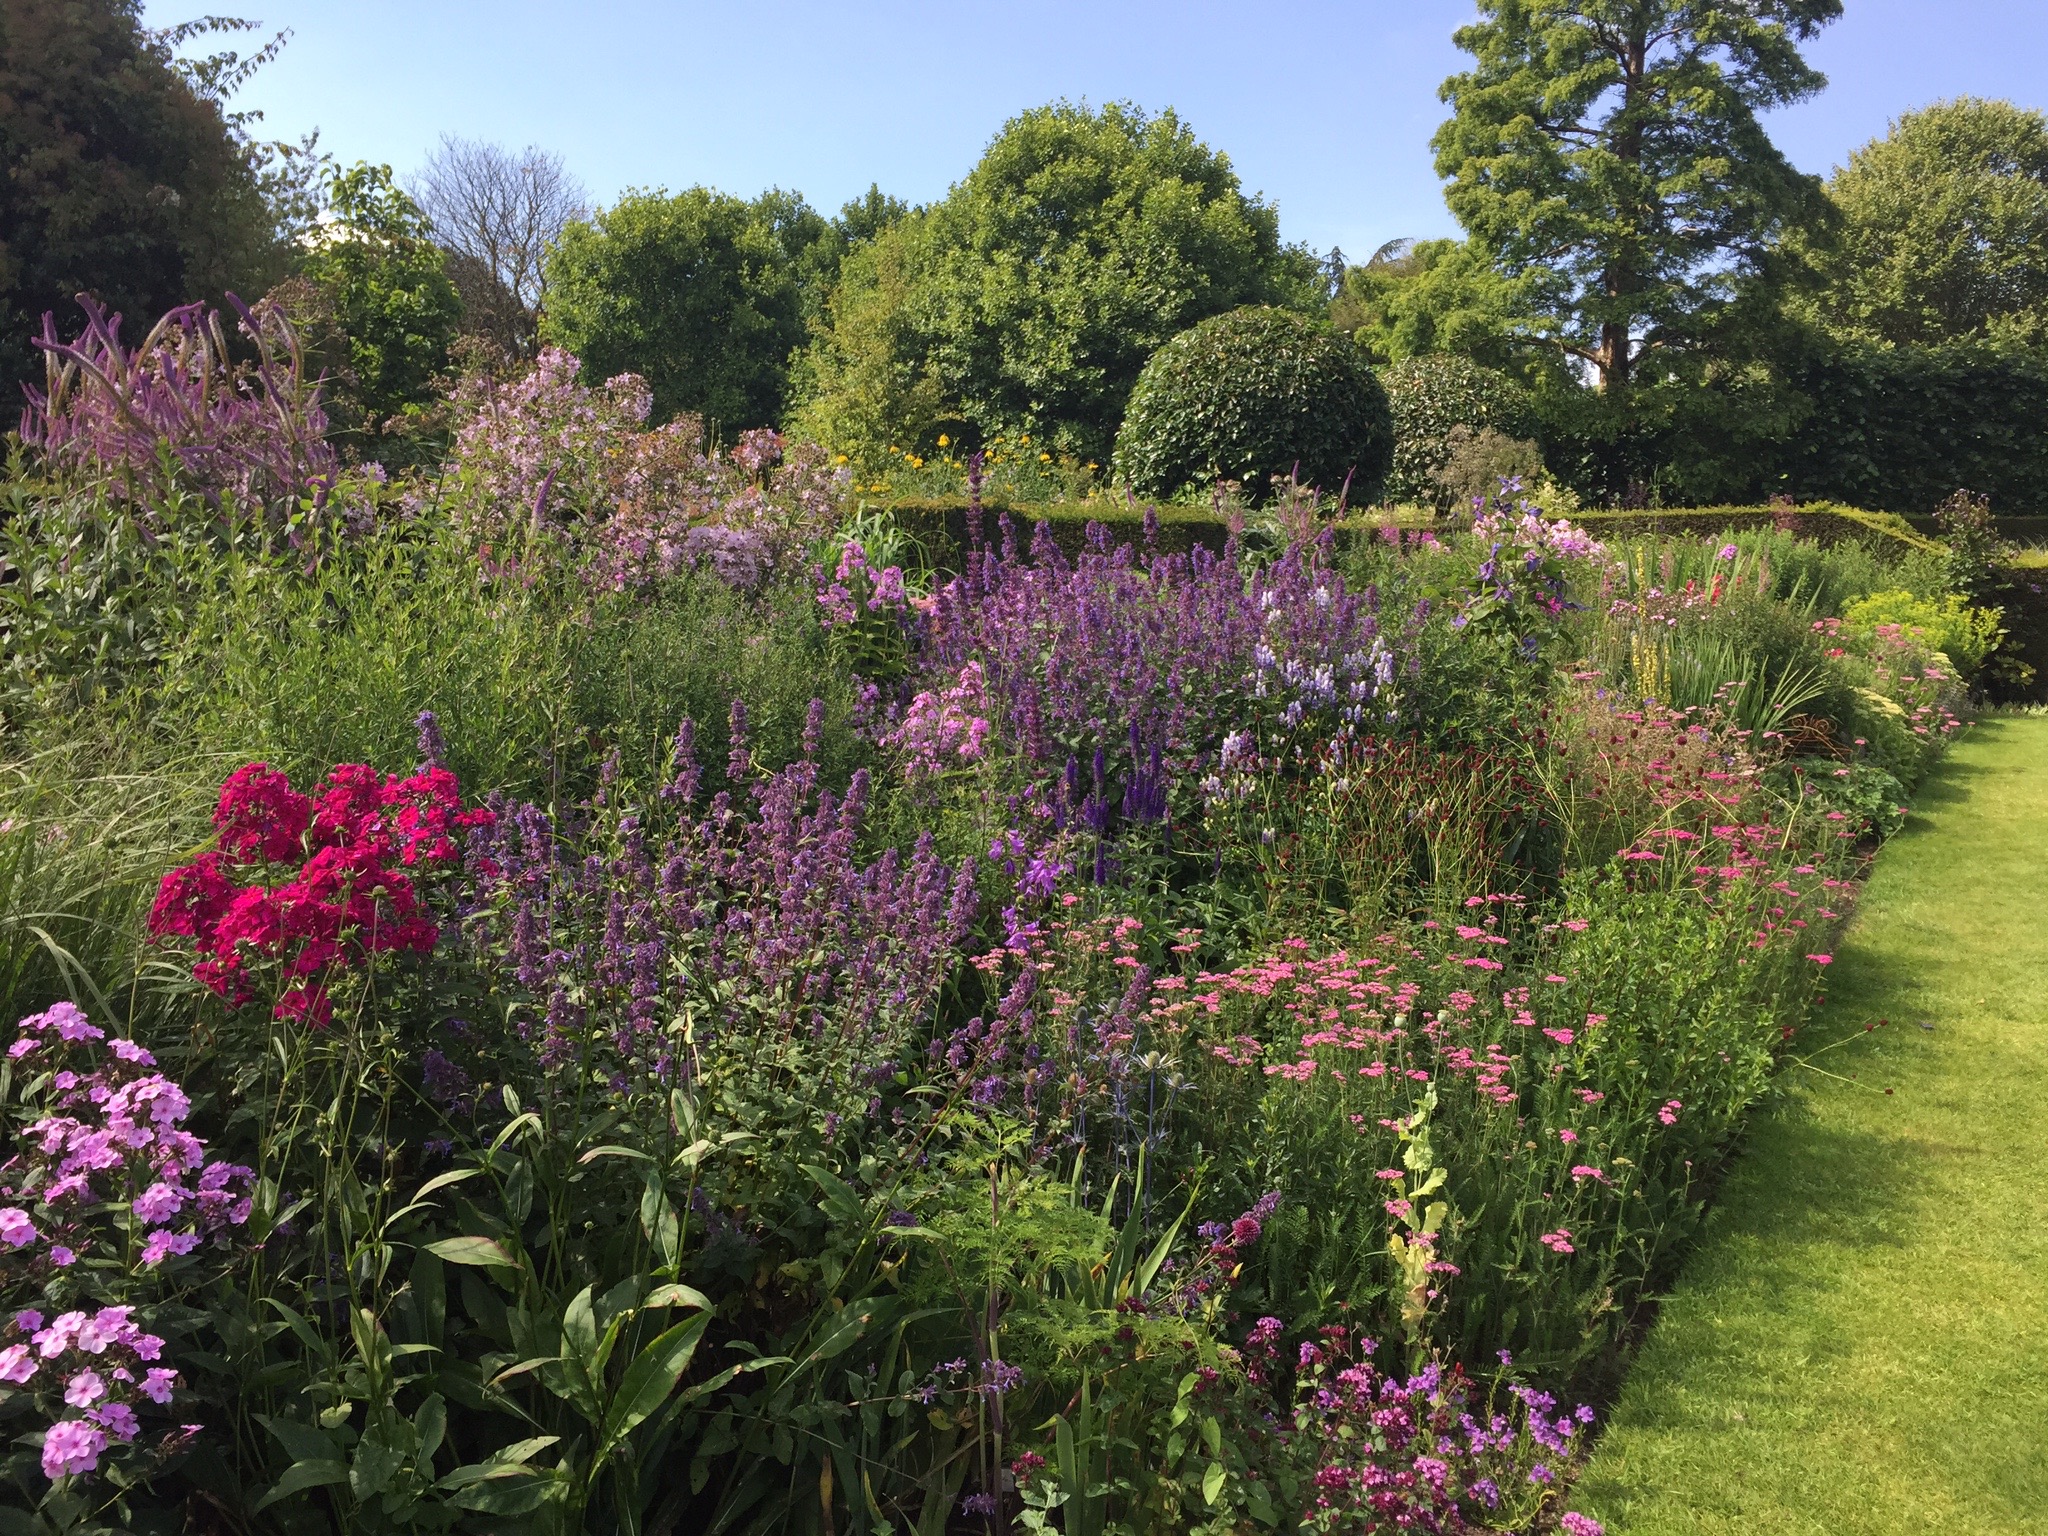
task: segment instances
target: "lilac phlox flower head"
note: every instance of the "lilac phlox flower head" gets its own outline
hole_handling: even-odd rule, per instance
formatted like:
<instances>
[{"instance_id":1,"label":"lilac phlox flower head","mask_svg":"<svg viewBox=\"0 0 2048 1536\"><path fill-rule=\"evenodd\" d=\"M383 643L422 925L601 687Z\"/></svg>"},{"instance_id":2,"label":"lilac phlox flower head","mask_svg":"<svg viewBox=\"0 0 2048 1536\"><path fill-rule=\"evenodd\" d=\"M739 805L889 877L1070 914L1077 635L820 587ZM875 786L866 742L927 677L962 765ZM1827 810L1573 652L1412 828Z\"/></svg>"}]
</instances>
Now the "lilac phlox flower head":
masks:
<instances>
[{"instance_id":1,"label":"lilac phlox flower head","mask_svg":"<svg viewBox=\"0 0 2048 1536\"><path fill-rule=\"evenodd\" d=\"M60 1476L91 1473L97 1469L99 1457L106 1447L107 1437L103 1430L82 1420L68 1419L55 1422L45 1434L41 1457L44 1474L53 1480Z\"/></svg>"}]
</instances>

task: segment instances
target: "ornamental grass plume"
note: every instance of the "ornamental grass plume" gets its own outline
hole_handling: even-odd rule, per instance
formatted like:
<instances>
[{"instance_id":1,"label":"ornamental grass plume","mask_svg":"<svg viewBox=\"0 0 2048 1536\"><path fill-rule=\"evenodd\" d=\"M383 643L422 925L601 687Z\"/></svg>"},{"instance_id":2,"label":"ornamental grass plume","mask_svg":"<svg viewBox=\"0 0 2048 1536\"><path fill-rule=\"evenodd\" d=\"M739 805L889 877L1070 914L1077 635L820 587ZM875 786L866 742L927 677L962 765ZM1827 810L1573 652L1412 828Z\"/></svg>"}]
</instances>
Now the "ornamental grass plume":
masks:
<instances>
[{"instance_id":1,"label":"ornamental grass plume","mask_svg":"<svg viewBox=\"0 0 2048 1536\"><path fill-rule=\"evenodd\" d=\"M230 293L239 333L256 351L253 365L236 366L220 314L196 302L168 311L132 351L120 341L120 322L88 295L78 296L87 323L75 341L63 341L50 314L34 343L46 354L45 387L29 390L19 429L24 443L41 451L54 468L106 480L139 507L159 508L178 490L196 493L216 508L235 508L284 521L307 500L316 514L342 513L344 527L361 523L367 511L352 498L334 496L343 481L337 456L328 442L318 383L308 378L302 345L284 313L272 304L247 305Z\"/></svg>"}]
</instances>

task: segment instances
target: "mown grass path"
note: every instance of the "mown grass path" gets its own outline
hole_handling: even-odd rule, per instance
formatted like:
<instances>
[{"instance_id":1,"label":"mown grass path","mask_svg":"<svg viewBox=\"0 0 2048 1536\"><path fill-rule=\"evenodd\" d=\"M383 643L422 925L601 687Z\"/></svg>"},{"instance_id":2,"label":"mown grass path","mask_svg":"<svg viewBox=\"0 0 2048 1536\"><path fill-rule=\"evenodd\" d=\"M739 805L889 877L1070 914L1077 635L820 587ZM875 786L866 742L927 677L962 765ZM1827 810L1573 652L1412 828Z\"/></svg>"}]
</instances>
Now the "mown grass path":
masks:
<instances>
[{"instance_id":1,"label":"mown grass path","mask_svg":"<svg viewBox=\"0 0 2048 1536\"><path fill-rule=\"evenodd\" d=\"M1574 1503L1603 1520L1611 1536L1859 1536L2048 1533L2048 718L1996 719L1973 727L1920 797L1909 826L1885 849L1828 976L1830 996L1805 1048L1857 1034L1815 1062L1852 1083L1793 1068L1787 1101L1759 1119L1725 1189L1705 1242L1655 1324Z\"/></svg>"}]
</instances>

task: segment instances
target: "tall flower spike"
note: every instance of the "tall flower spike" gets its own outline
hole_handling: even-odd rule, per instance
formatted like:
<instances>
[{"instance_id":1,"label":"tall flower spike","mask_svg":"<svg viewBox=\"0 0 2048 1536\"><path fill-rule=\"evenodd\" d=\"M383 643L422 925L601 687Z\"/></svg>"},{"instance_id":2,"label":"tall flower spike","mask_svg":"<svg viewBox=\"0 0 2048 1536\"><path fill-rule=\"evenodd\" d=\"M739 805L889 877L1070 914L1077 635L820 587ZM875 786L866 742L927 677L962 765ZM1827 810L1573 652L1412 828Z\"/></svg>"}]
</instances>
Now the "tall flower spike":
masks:
<instances>
[{"instance_id":1,"label":"tall flower spike","mask_svg":"<svg viewBox=\"0 0 2048 1536\"><path fill-rule=\"evenodd\" d=\"M686 714L678 727L673 746L673 776L662 792L663 799L687 805L694 802L701 782L701 771L695 755L695 721Z\"/></svg>"},{"instance_id":2,"label":"tall flower spike","mask_svg":"<svg viewBox=\"0 0 2048 1536\"><path fill-rule=\"evenodd\" d=\"M746 708L742 700L736 698L731 701L729 716L729 754L727 770L728 777L735 785L743 782L750 776L752 765L748 739L748 718Z\"/></svg>"}]
</instances>

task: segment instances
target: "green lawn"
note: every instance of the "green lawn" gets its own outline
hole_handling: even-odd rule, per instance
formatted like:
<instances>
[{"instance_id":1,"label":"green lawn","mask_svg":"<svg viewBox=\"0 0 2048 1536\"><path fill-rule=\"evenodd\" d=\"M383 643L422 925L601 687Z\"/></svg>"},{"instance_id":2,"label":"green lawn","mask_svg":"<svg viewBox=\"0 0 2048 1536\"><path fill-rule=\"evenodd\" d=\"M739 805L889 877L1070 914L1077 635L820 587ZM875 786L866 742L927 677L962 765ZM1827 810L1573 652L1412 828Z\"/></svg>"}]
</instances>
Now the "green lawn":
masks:
<instances>
[{"instance_id":1,"label":"green lawn","mask_svg":"<svg viewBox=\"0 0 2048 1536\"><path fill-rule=\"evenodd\" d=\"M1817 1061L1852 1083L1793 1068L1786 1102L1760 1119L1732 1174L1706 1240L1652 1330L1574 1504L1603 1519L1611 1536L1855 1536L2048 1532L2048 718L2001 718L1974 727L1921 796L1909 826L1881 855L1856 920L1828 974L1831 990L1808 1050L1883 1017L1890 1023Z\"/></svg>"}]
</instances>

